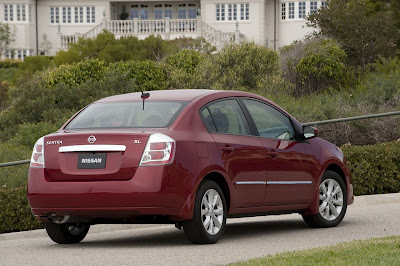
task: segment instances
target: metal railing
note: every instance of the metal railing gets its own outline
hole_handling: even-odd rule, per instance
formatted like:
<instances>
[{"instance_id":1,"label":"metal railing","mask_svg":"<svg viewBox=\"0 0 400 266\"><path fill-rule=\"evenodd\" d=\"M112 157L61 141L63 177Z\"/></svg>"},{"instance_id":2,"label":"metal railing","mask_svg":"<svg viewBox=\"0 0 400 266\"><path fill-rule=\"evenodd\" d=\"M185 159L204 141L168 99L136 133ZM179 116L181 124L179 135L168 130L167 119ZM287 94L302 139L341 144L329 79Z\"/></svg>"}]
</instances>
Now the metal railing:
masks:
<instances>
[{"instance_id":1,"label":"metal railing","mask_svg":"<svg viewBox=\"0 0 400 266\"><path fill-rule=\"evenodd\" d=\"M376 114L374 114L359 116L344 118L333 119L329 120L325 120L312 122L302 123L303 126L312 126L328 124L333 123L343 122L359 120L366 119L391 116L398 115L400 115L400 111L393 111L395 112L391 112Z\"/></svg>"},{"instance_id":2,"label":"metal railing","mask_svg":"<svg viewBox=\"0 0 400 266\"><path fill-rule=\"evenodd\" d=\"M360 116L351 117L334 119L318 121L312 122L302 123L303 126L314 126L335 123L352 121L366 119L384 117L391 116L400 115L400 111L393 111L395 112L390 112L377 114L373 114ZM0 168L3 167L19 165L31 163L29 159L27 160L14 161L12 162L0 163Z\"/></svg>"}]
</instances>

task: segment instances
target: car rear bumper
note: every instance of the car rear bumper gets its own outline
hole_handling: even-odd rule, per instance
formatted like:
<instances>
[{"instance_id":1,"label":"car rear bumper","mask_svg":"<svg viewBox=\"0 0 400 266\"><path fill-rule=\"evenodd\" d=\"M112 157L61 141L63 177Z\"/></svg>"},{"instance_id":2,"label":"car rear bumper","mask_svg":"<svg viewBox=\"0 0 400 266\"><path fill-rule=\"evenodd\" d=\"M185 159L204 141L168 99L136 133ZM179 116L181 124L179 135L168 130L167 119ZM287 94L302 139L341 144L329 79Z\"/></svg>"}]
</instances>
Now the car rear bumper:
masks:
<instances>
[{"instance_id":1,"label":"car rear bumper","mask_svg":"<svg viewBox=\"0 0 400 266\"><path fill-rule=\"evenodd\" d=\"M132 179L121 181L73 181L69 182L63 181L51 181L47 178L45 169L37 168L30 168L29 172L28 191L28 198L33 214L42 220L49 215L64 216L75 216L91 218L120 219L127 219L142 216L153 215L168 216L170 219L179 221L191 219L192 213L192 201L191 190L184 185L182 180L178 186L177 181L168 176L169 171L168 167L155 166L153 167L139 167Z\"/></svg>"}]
</instances>

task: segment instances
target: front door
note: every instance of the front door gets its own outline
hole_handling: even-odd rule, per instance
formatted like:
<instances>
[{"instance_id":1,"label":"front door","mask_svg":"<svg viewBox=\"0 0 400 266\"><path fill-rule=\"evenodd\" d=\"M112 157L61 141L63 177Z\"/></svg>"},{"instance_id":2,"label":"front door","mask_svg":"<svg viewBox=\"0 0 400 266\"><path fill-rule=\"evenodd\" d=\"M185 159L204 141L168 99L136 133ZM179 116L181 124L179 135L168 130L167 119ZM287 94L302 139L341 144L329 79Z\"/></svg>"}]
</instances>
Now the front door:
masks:
<instances>
[{"instance_id":1,"label":"front door","mask_svg":"<svg viewBox=\"0 0 400 266\"><path fill-rule=\"evenodd\" d=\"M235 188L234 197L234 207L255 207L262 206L264 202L266 182L266 169L264 163L266 159L266 153L262 143L257 136L251 136L250 128L237 99L228 99L211 103L207 107L202 110L203 119L208 125L207 127L216 143L219 151L222 164L230 177Z\"/></svg>"},{"instance_id":2,"label":"front door","mask_svg":"<svg viewBox=\"0 0 400 266\"><path fill-rule=\"evenodd\" d=\"M268 104L257 100L245 99L243 102L250 114L259 133L261 141L266 150L267 156L265 163L267 170L267 184L265 202L266 206L287 205L292 205L310 203L314 195L315 183L314 179L317 168L317 163L315 158L311 152L310 144L306 142L302 142L295 139L295 131L288 116L282 112Z\"/></svg>"}]
</instances>

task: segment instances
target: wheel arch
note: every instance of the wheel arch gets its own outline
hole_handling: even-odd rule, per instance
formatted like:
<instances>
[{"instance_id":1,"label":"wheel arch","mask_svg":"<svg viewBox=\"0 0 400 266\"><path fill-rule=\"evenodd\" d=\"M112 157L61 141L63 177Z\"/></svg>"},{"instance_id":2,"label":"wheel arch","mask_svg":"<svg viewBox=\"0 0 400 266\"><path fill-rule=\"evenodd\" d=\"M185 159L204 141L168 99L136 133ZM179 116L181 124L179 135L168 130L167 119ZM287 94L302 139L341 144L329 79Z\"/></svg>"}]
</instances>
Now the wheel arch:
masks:
<instances>
[{"instance_id":1,"label":"wheel arch","mask_svg":"<svg viewBox=\"0 0 400 266\"><path fill-rule=\"evenodd\" d=\"M228 209L228 213L231 208L232 200L231 190L225 178L221 173L217 172L213 171L215 172L211 172L204 176L205 177L201 180L210 180L216 182L222 190L224 194L226 202Z\"/></svg>"},{"instance_id":2,"label":"wheel arch","mask_svg":"<svg viewBox=\"0 0 400 266\"><path fill-rule=\"evenodd\" d=\"M343 170L339 165L335 163L331 163L331 164L327 166L323 173L329 170L334 172L338 174L342 179L346 186L346 189L348 185L346 184L349 182L347 182L345 174ZM320 176L322 177L323 174Z\"/></svg>"}]
</instances>

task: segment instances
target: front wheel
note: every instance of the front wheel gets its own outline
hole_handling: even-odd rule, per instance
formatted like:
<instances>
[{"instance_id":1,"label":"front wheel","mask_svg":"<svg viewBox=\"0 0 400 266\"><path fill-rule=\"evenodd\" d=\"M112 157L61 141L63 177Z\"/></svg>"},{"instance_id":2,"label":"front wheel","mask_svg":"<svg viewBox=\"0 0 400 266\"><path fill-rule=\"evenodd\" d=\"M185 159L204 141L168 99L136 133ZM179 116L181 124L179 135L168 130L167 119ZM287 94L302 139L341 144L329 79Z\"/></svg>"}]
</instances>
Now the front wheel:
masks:
<instances>
[{"instance_id":1,"label":"front wheel","mask_svg":"<svg viewBox=\"0 0 400 266\"><path fill-rule=\"evenodd\" d=\"M333 227L338 225L343 219L347 209L347 191L346 186L342 178L335 172L329 170L324 173L319 188L319 209L317 214L309 216L303 215L304 221L309 225L313 227Z\"/></svg>"},{"instance_id":2,"label":"front wheel","mask_svg":"<svg viewBox=\"0 0 400 266\"><path fill-rule=\"evenodd\" d=\"M193 220L183 223L183 226L186 237L195 244L212 244L217 242L222 236L226 226L227 209L224 194L218 184L210 180L205 180L200 185L196 197L195 202Z\"/></svg>"},{"instance_id":3,"label":"front wheel","mask_svg":"<svg viewBox=\"0 0 400 266\"><path fill-rule=\"evenodd\" d=\"M89 224L79 223L72 223L56 224L52 222L44 222L44 226L46 230L49 237L55 242L59 244L73 244L78 243L84 239L87 234L89 230L90 226Z\"/></svg>"}]
</instances>

